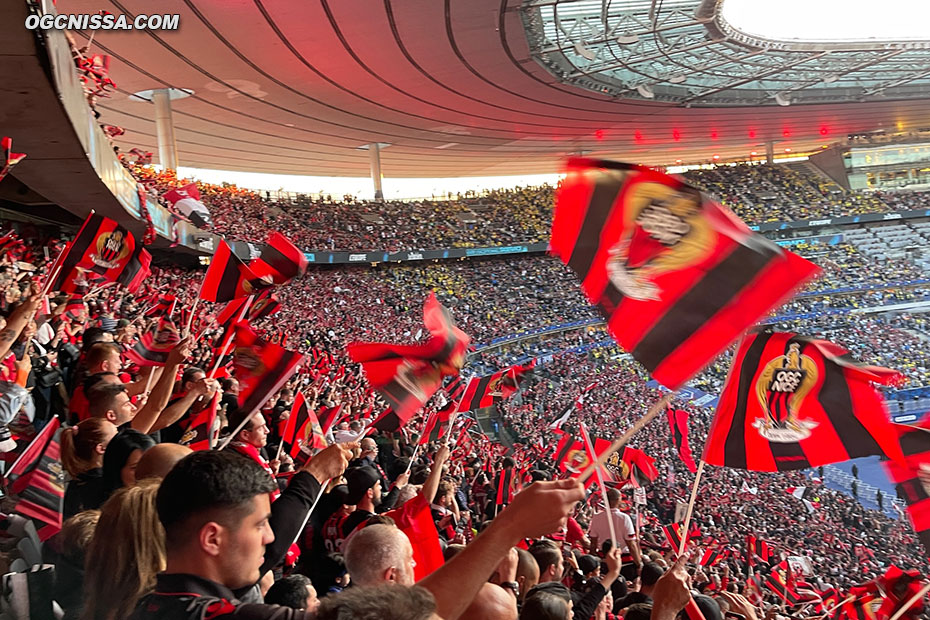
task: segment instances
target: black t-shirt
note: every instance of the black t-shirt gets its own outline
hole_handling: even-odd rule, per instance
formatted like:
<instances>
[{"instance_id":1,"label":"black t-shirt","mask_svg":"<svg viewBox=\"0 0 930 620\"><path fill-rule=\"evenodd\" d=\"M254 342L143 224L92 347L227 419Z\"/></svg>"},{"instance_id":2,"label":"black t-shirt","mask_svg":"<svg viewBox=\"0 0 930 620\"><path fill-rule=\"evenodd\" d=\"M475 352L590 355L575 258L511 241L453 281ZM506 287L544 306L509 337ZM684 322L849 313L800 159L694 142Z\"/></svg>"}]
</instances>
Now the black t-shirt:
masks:
<instances>
[{"instance_id":1,"label":"black t-shirt","mask_svg":"<svg viewBox=\"0 0 930 620\"><path fill-rule=\"evenodd\" d=\"M349 515L342 521L341 529L343 540L346 538L359 526L375 514L361 509L357 509Z\"/></svg>"}]
</instances>

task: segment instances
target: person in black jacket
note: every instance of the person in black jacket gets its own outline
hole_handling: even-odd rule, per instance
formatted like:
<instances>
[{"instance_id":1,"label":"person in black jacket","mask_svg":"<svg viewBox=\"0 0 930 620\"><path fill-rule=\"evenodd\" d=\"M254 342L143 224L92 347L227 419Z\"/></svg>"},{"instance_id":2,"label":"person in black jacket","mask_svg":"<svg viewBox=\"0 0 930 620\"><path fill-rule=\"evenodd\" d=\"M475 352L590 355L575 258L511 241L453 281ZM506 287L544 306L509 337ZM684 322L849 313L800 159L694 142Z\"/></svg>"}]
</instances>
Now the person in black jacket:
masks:
<instances>
[{"instance_id":1,"label":"person in black jacket","mask_svg":"<svg viewBox=\"0 0 930 620\"><path fill-rule=\"evenodd\" d=\"M268 496L275 483L257 463L228 451L200 451L185 457L165 477L157 496L158 517L165 529L167 555L166 570L158 576L155 591L141 599L131 618L135 620L209 617L216 620L227 618L298 620L312 617L311 613L270 605L243 602L241 596L250 592L261 577L283 559L286 550L302 528L310 507L325 482L342 474L354 444L332 446L316 455L304 470L294 475L291 483L272 508Z\"/></svg>"},{"instance_id":2,"label":"person in black jacket","mask_svg":"<svg viewBox=\"0 0 930 620\"><path fill-rule=\"evenodd\" d=\"M61 463L71 478L66 488L63 505L63 519L65 520L82 511L99 508L108 496L108 489L103 477L103 463L104 453L108 444L117 433L117 427L108 421L100 418L90 418L77 425L64 429L61 435Z\"/></svg>"}]
</instances>

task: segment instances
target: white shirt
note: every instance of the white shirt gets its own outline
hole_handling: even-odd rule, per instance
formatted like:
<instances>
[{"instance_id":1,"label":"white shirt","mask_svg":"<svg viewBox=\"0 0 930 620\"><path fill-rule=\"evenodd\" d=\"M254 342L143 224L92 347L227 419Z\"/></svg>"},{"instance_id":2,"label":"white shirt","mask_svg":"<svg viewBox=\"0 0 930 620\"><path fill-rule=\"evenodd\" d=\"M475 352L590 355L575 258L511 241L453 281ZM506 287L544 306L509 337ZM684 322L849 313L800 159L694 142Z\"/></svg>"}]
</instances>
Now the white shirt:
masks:
<instances>
[{"instance_id":1,"label":"white shirt","mask_svg":"<svg viewBox=\"0 0 930 620\"><path fill-rule=\"evenodd\" d=\"M615 532L619 540L614 541L615 546L619 548L622 554L629 552L629 547L627 541L635 539L635 532L632 520L628 515L622 512L617 508L611 509L611 515L614 524ZM593 515L588 531L588 537L597 539L599 546L605 541L610 539L610 529L606 510Z\"/></svg>"}]
</instances>

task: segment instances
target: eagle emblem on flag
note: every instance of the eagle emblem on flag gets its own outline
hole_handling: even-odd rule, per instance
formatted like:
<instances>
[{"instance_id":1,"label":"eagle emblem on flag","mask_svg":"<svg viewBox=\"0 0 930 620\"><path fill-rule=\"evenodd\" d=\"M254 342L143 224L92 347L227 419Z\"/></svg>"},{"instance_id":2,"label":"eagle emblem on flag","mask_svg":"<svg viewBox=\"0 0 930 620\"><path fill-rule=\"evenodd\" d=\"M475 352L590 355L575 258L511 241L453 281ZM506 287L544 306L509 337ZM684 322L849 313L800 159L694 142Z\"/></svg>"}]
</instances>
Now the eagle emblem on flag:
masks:
<instances>
[{"instance_id":1,"label":"eagle emblem on flag","mask_svg":"<svg viewBox=\"0 0 930 620\"><path fill-rule=\"evenodd\" d=\"M765 365L756 382L755 392L765 416L755 421L755 426L761 436L774 443L793 443L810 436L811 430L817 426L817 422L799 419L797 414L804 400L816 383L818 378L817 366L813 359L800 353L800 345L795 342L789 345L787 353L771 360Z\"/></svg>"},{"instance_id":2,"label":"eagle emblem on flag","mask_svg":"<svg viewBox=\"0 0 930 620\"><path fill-rule=\"evenodd\" d=\"M685 186L677 189L660 183L642 182L632 184L625 199L629 206L624 212L624 233L615 245L608 250L607 271L611 283L627 297L642 301L660 299L661 290L654 280L658 275L700 262L711 253L715 244L715 231L703 211L702 197L698 190Z\"/></svg>"}]
</instances>

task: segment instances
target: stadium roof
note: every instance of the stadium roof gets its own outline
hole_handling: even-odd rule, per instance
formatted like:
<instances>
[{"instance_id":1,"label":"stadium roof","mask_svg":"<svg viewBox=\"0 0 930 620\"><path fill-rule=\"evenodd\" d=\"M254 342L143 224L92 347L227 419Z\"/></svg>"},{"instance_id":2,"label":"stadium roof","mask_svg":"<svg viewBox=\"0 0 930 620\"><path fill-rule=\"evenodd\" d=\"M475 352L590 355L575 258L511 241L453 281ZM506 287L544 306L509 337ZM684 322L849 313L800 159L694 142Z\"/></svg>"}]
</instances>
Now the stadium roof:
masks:
<instances>
[{"instance_id":1,"label":"stadium roof","mask_svg":"<svg viewBox=\"0 0 930 620\"><path fill-rule=\"evenodd\" d=\"M315 0L295 3L260 0L182 0L157 4L159 13L181 13L179 31L97 31L93 51L112 55L111 74L120 91L98 105L103 121L128 130L118 143L124 150L137 145L157 152L153 105L129 99L132 93L159 87L191 88L193 96L173 102L180 164L193 167L313 175L368 175L368 152L358 148L372 141L390 145L381 152L384 176L430 177L554 172L563 155L584 152L653 165L746 157L751 150L763 154L765 141L777 141L777 152L815 149L852 133L930 128L927 81L930 70L920 41L856 51L782 49L786 44L744 40L715 17L721 0L547 0ZM130 15L153 12L153 3L139 0L58 0L59 13L92 13L102 9ZM75 32L79 44L90 33Z\"/></svg>"}]
</instances>

